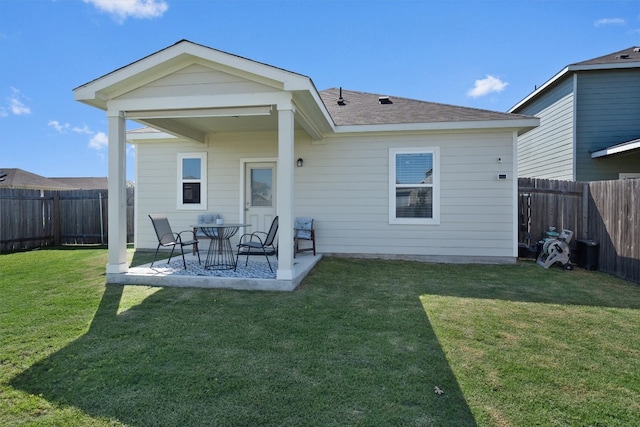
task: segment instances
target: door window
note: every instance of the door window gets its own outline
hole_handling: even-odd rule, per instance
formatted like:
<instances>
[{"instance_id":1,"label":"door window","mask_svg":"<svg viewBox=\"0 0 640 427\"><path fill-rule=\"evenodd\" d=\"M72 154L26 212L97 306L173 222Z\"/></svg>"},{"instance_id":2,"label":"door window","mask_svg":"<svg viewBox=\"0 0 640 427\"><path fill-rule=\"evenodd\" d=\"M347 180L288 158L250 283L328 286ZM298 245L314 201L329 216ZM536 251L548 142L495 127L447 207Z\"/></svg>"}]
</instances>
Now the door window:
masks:
<instances>
[{"instance_id":1,"label":"door window","mask_svg":"<svg viewBox=\"0 0 640 427\"><path fill-rule=\"evenodd\" d=\"M253 168L251 171L250 183L251 193L251 206L269 207L273 207L273 169L269 168Z\"/></svg>"}]
</instances>

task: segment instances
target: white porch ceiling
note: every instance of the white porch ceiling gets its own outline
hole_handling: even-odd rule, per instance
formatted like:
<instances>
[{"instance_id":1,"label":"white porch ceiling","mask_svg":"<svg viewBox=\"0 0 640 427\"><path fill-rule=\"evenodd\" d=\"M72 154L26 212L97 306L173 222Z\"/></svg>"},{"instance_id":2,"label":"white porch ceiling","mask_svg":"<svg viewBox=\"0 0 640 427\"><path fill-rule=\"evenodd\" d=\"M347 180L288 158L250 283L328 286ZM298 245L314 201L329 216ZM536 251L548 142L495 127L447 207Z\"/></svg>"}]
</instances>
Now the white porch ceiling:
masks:
<instances>
[{"instance_id":1,"label":"white porch ceiling","mask_svg":"<svg viewBox=\"0 0 640 427\"><path fill-rule=\"evenodd\" d=\"M142 110L126 112L126 118L139 123L179 137L202 143L206 140L206 134L242 132L255 132L278 131L278 113L275 105L209 108ZM321 131L317 129L302 109L296 109L294 125L294 130L305 130L313 139L322 139Z\"/></svg>"}]
</instances>

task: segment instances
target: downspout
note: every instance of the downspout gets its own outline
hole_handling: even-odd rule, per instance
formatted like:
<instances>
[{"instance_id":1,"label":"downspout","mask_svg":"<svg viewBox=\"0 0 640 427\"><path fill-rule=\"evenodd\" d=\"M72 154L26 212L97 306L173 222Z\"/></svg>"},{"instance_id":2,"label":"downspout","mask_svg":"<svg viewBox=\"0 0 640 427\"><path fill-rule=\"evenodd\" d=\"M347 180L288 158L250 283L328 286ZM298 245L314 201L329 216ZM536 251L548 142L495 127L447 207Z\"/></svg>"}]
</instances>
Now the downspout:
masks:
<instances>
[{"instance_id":1,"label":"downspout","mask_svg":"<svg viewBox=\"0 0 640 427\"><path fill-rule=\"evenodd\" d=\"M513 168L512 172L513 174L512 197L512 214L513 254L517 261L519 247L518 236L518 201L519 183L518 172L518 132L517 130L512 133L512 152L513 150L512 159Z\"/></svg>"}]
</instances>

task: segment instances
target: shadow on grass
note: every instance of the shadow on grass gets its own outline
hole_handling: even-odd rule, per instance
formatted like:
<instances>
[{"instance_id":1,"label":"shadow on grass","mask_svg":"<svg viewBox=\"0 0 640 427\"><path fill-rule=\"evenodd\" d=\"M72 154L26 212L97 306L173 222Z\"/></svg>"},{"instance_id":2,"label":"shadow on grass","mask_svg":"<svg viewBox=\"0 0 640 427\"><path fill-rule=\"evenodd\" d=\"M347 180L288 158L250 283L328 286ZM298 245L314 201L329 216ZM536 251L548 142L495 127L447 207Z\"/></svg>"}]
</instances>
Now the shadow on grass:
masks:
<instances>
[{"instance_id":1,"label":"shadow on grass","mask_svg":"<svg viewBox=\"0 0 640 427\"><path fill-rule=\"evenodd\" d=\"M44 398L58 405L76 407L91 416L117 420L131 426L160 425L200 426L205 425L414 425L475 426L475 421L418 299L413 297L408 300L387 287L343 288L340 283L314 289L313 276L305 289L290 294L186 289L162 289L149 296L140 304L118 314L124 287L108 285L89 330L76 341L18 375L10 382L13 387ZM438 395L434 392L436 385L446 393Z\"/></svg>"}]
</instances>

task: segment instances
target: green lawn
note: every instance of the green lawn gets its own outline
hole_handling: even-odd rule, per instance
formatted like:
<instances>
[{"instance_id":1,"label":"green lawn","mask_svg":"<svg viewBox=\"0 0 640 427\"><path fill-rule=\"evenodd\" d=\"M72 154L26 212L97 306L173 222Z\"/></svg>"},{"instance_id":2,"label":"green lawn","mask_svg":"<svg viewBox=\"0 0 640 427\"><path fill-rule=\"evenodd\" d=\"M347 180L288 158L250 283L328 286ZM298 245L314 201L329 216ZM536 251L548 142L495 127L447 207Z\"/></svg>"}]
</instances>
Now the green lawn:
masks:
<instances>
[{"instance_id":1,"label":"green lawn","mask_svg":"<svg viewBox=\"0 0 640 427\"><path fill-rule=\"evenodd\" d=\"M104 286L105 249L45 249L0 256L0 425L71 426L245 426L268 425L291 426L533 426L640 426L640 286L599 273L581 270L542 269L530 261L507 266L426 264L411 262L325 258L295 293ZM146 258L136 254L135 264Z\"/></svg>"}]
</instances>

